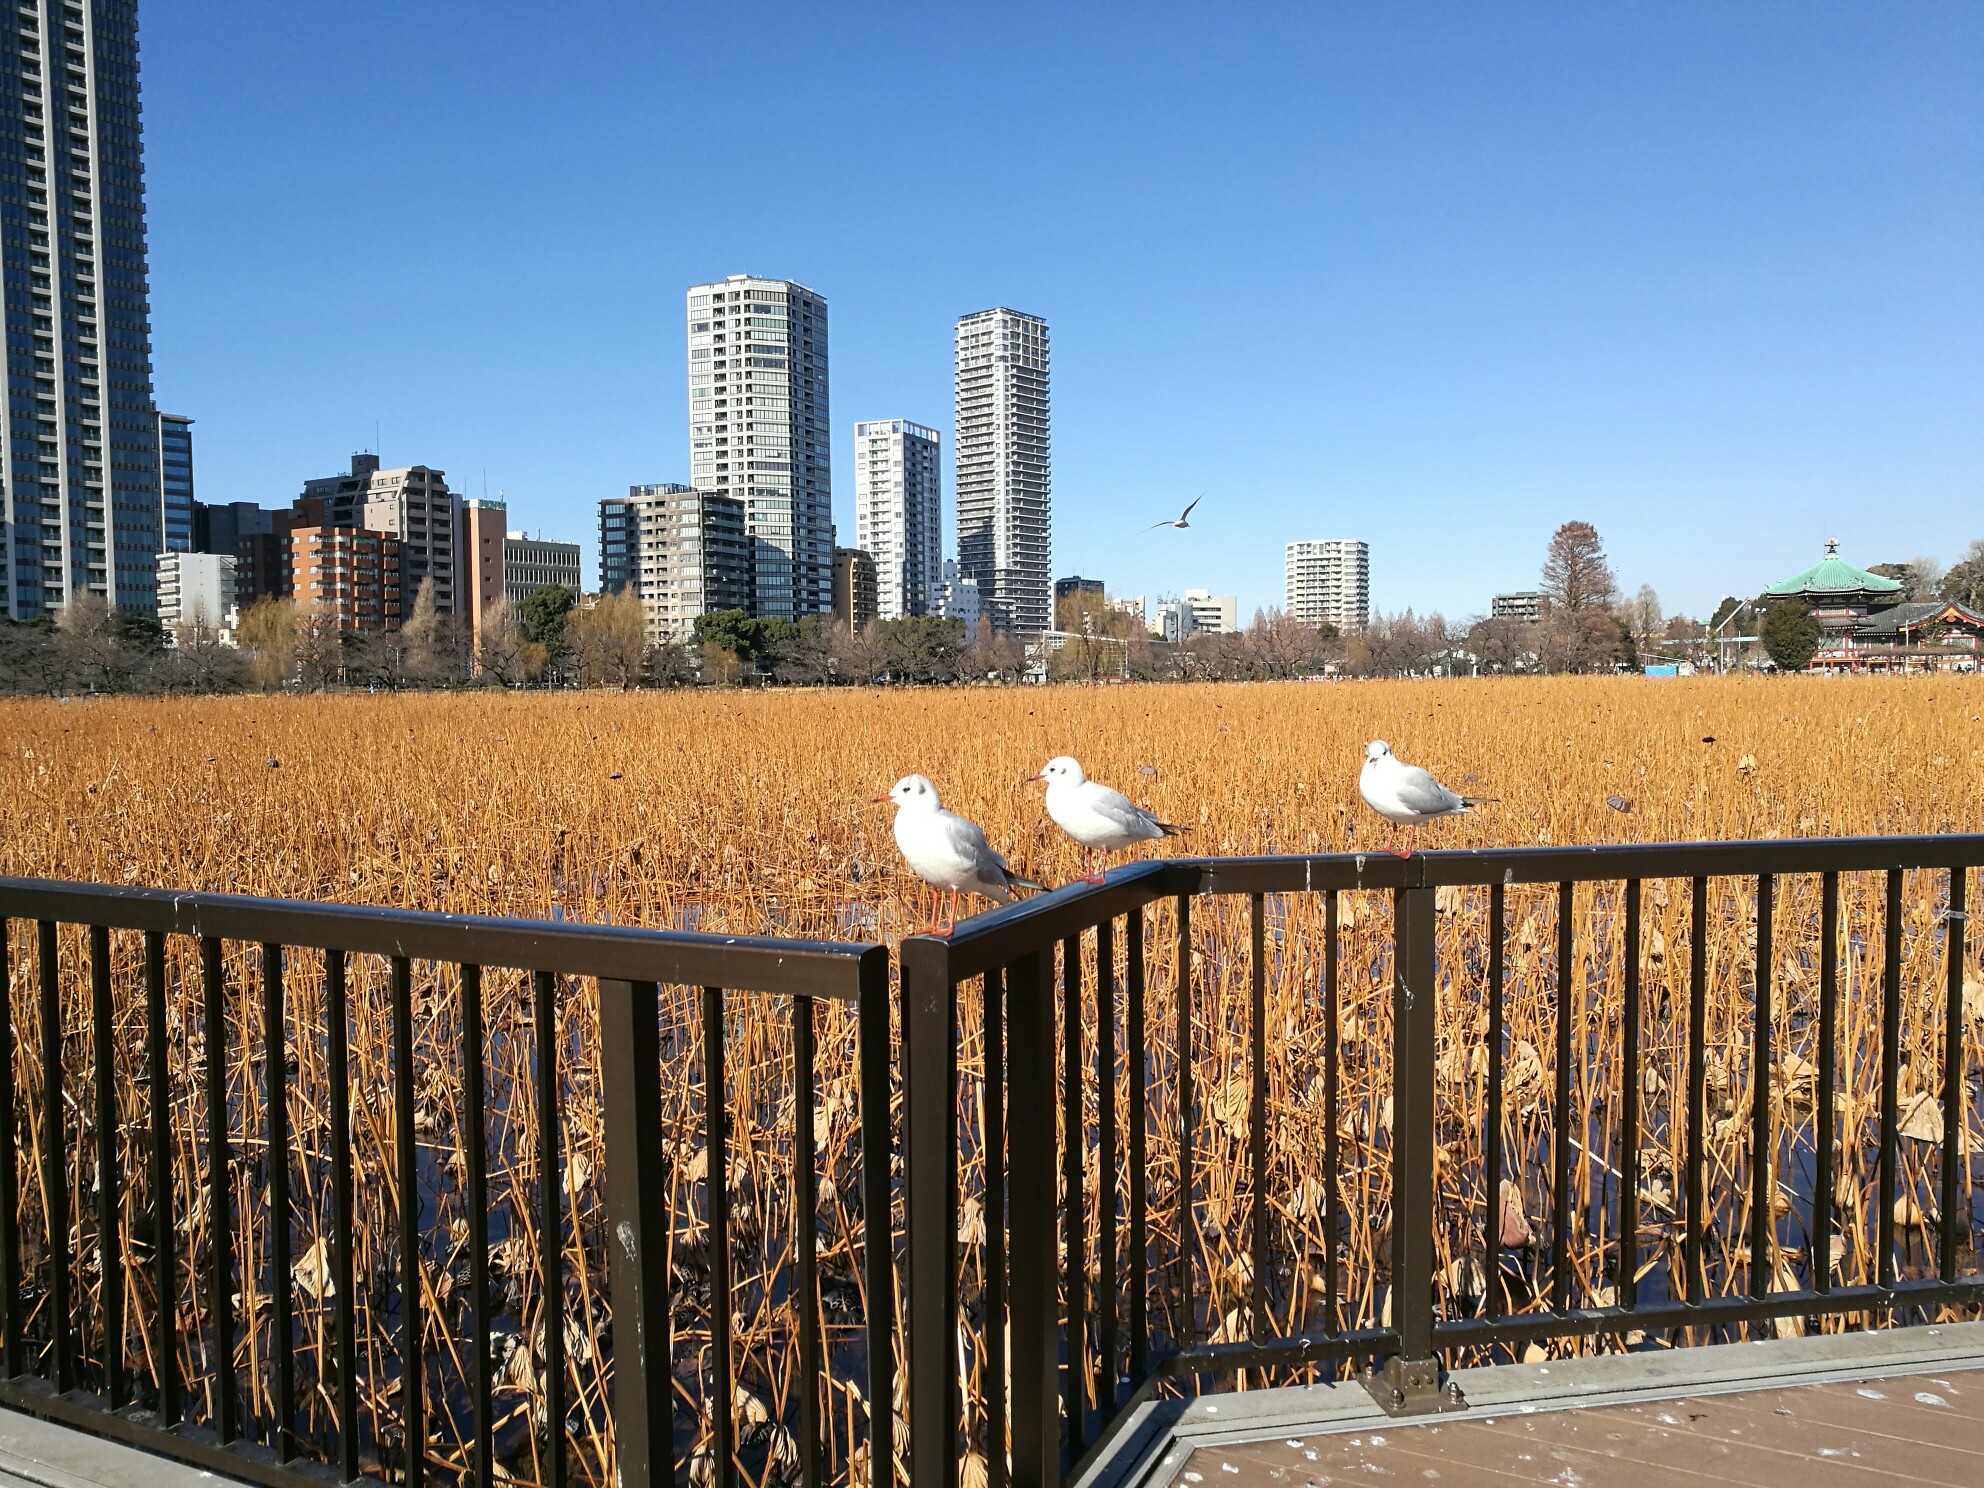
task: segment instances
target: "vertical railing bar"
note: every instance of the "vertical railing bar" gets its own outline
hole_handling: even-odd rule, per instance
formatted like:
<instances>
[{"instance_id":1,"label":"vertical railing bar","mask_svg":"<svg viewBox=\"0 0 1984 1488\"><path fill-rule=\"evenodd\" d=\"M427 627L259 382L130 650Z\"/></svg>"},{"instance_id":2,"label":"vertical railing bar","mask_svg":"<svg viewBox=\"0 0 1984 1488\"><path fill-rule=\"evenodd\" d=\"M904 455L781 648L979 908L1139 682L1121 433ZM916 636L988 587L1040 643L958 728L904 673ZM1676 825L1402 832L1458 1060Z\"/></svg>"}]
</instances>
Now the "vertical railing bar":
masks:
<instances>
[{"instance_id":1,"label":"vertical railing bar","mask_svg":"<svg viewBox=\"0 0 1984 1488\"><path fill-rule=\"evenodd\" d=\"M1832 1290L1832 1242L1836 1178L1834 1171L1836 1063L1837 1059L1839 874L1829 869L1821 877L1821 938L1819 988L1818 1077L1816 1095L1813 1210L1813 1224L1809 1239L1813 1288L1822 1295Z\"/></svg>"},{"instance_id":2,"label":"vertical railing bar","mask_svg":"<svg viewBox=\"0 0 1984 1488\"><path fill-rule=\"evenodd\" d=\"M1197 1340L1196 1265L1200 1244L1194 1189L1194 1109L1193 1064L1194 1037L1190 896L1182 893L1176 899L1177 934L1176 1013L1176 1087L1179 1181L1179 1279L1176 1291L1183 1319L1174 1329L1173 1347L1191 1347Z\"/></svg>"},{"instance_id":3,"label":"vertical railing bar","mask_svg":"<svg viewBox=\"0 0 1984 1488\"><path fill-rule=\"evenodd\" d=\"M1642 887L1640 880L1632 878L1625 883L1624 972L1621 1101L1622 1148L1620 1157L1619 1262L1616 1292L1623 1306L1636 1308L1638 1267L1641 1098L1641 933Z\"/></svg>"},{"instance_id":4,"label":"vertical railing bar","mask_svg":"<svg viewBox=\"0 0 1984 1488\"><path fill-rule=\"evenodd\" d=\"M1684 1259L1687 1271L1687 1300L1698 1307L1703 1301L1705 1289L1704 1248L1706 1222L1704 1193L1706 1096L1707 877L1698 875L1691 879L1690 966L1687 1097Z\"/></svg>"},{"instance_id":5,"label":"vertical railing bar","mask_svg":"<svg viewBox=\"0 0 1984 1488\"><path fill-rule=\"evenodd\" d=\"M1879 1094L1880 1130L1877 1230L1877 1269L1879 1286L1892 1287L1896 1279L1894 1211L1897 1193L1898 1141L1898 1076L1901 1035L1900 1020L1902 941L1902 870L1890 869L1886 874L1884 916L1884 969L1880 1028L1882 1061Z\"/></svg>"},{"instance_id":6,"label":"vertical railing bar","mask_svg":"<svg viewBox=\"0 0 1984 1488\"><path fill-rule=\"evenodd\" d=\"M15 1100L13 987L8 919L0 914L0 1291L0 1313L4 1314L4 1371L8 1378L19 1376L24 1366L24 1311L21 1305L20 1248L18 1199L19 1123Z\"/></svg>"},{"instance_id":7,"label":"vertical railing bar","mask_svg":"<svg viewBox=\"0 0 1984 1488\"><path fill-rule=\"evenodd\" d=\"M1147 1374L1149 1347L1148 1302L1147 1081L1148 1075L1145 1023L1144 914L1141 905L1126 916L1126 1010L1125 1055L1128 1079L1130 1273L1129 1277L1130 1375L1134 1385L1142 1385Z\"/></svg>"},{"instance_id":8,"label":"vertical railing bar","mask_svg":"<svg viewBox=\"0 0 1984 1488\"><path fill-rule=\"evenodd\" d=\"M703 989L703 1028L706 1182L711 1274L710 1328L712 1373L706 1410L711 1424L711 1453L714 1483L733 1486L738 1480L734 1451L734 1405L727 1112L724 1101L726 1048L723 989L707 985ZM890 1401L871 1402L871 1412L882 1413L891 1410Z\"/></svg>"},{"instance_id":9,"label":"vertical railing bar","mask_svg":"<svg viewBox=\"0 0 1984 1488\"><path fill-rule=\"evenodd\" d=\"M1340 1011L1339 984L1340 892L1331 889L1324 894L1324 1083L1325 1101L1324 1167L1325 1201L1324 1283L1327 1333L1335 1334L1342 1329L1338 1248L1343 1219L1341 1211L1341 1159L1339 1129L1340 1071Z\"/></svg>"},{"instance_id":10,"label":"vertical railing bar","mask_svg":"<svg viewBox=\"0 0 1984 1488\"><path fill-rule=\"evenodd\" d=\"M284 984L284 947L272 941L261 946L263 981L263 1067L267 1107L266 1124L271 1275L269 1287L274 1305L275 1420L273 1445L279 1464L295 1458L295 1349L290 1187L289 1077Z\"/></svg>"},{"instance_id":11,"label":"vertical railing bar","mask_svg":"<svg viewBox=\"0 0 1984 1488\"><path fill-rule=\"evenodd\" d=\"M214 1427L219 1444L230 1444L238 1438L233 1258L233 1239L227 1085L227 1035L225 1015L225 975L222 940L209 936L201 938L203 983L205 1084L210 1227L209 1310L210 1319L209 1367L215 1379Z\"/></svg>"},{"instance_id":12,"label":"vertical railing bar","mask_svg":"<svg viewBox=\"0 0 1984 1488\"><path fill-rule=\"evenodd\" d=\"M867 1365L869 1399L877 1403L870 1420L871 1484L876 1488L891 1488L898 1482L895 1402L899 1363L895 1344L897 1316L896 1255L892 1210L893 1156L891 1094L894 1074L889 996L889 959L885 948L875 947L863 955L858 976L858 1078L860 1086ZM911 1034L907 1016L902 1031L905 1043ZM903 1392L913 1408L914 1389ZM909 1154L905 1154L905 1176L909 1170ZM943 1159L955 1165L948 1149ZM945 1053L954 1060L954 1048Z\"/></svg>"},{"instance_id":13,"label":"vertical railing bar","mask_svg":"<svg viewBox=\"0 0 1984 1488\"><path fill-rule=\"evenodd\" d=\"M816 1058L814 1005L810 997L791 997L795 1081L793 1181L795 1282L793 1300L798 1322L800 1372L797 1384L800 1412L799 1447L803 1488L821 1488L820 1398L824 1375L822 1350L820 1296L817 1271L818 1214L814 1063Z\"/></svg>"},{"instance_id":14,"label":"vertical railing bar","mask_svg":"<svg viewBox=\"0 0 1984 1488\"><path fill-rule=\"evenodd\" d=\"M984 1344L986 1362L985 1409L988 1488L1004 1488L1009 1479L1007 1370L1006 1349L1007 1305L1005 1075L1005 972L1002 968L987 972L983 980L984 1074L984 1128L981 1145L984 1154L986 1235L984 1278L986 1293Z\"/></svg>"},{"instance_id":15,"label":"vertical railing bar","mask_svg":"<svg viewBox=\"0 0 1984 1488\"><path fill-rule=\"evenodd\" d=\"M1089 1362L1087 1287L1085 1165L1085 1125L1082 1096L1082 967L1080 935L1062 939L1062 1082L1063 1132L1062 1161L1065 1268L1063 1280L1066 1316L1066 1364L1063 1395L1070 1455L1078 1455L1086 1441L1086 1396Z\"/></svg>"},{"instance_id":16,"label":"vertical railing bar","mask_svg":"<svg viewBox=\"0 0 1984 1488\"><path fill-rule=\"evenodd\" d=\"M1267 1275L1269 1248L1267 1125L1265 895L1257 893L1250 896L1250 970L1249 1059L1250 1073L1249 1124L1250 1234L1252 1271L1249 1306L1252 1321L1249 1336L1258 1342L1274 1334L1267 1312ZM1260 1378L1265 1385L1268 1376L1263 1370Z\"/></svg>"},{"instance_id":17,"label":"vertical railing bar","mask_svg":"<svg viewBox=\"0 0 1984 1488\"><path fill-rule=\"evenodd\" d=\"M955 1488L960 1479L958 1441L961 1406L958 1343L961 1315L958 1242L961 1135L959 1122L958 985L949 974L949 943L935 936L906 937L899 949L903 1078L901 1195L906 1228L907 1348L903 1374L909 1474L918 1488ZM872 1093L864 1086L864 1173L872 1198L867 1221L870 1259L890 1252L874 1242L879 1216L889 1215L891 1151L886 1120L891 1100L885 1079L889 1046L885 1011L871 1019L863 1003L863 1076L880 1082ZM1036 1157L1027 1172L1051 1192L1058 1180L1053 1154L1052 1071L1047 1113L1030 1113L1046 1126L1046 1139L1013 1144ZM1058 1371L1052 1381L1023 1374L1024 1349L1015 1336L1013 1390L1057 1388ZM886 1286L892 1272L870 1268L871 1339L876 1312L876 1279ZM890 1411L871 1407L871 1429L893 1421ZM1015 1452L1025 1451L1015 1414ZM879 1113L879 1126L870 1128L870 1108ZM879 1053L871 1060L870 1038L878 1039ZM1051 1066L1054 1055L1051 1039L1044 1052ZM883 1462L879 1447L870 1456Z\"/></svg>"},{"instance_id":18,"label":"vertical railing bar","mask_svg":"<svg viewBox=\"0 0 1984 1488\"><path fill-rule=\"evenodd\" d=\"M161 1426L171 1428L180 1418L175 1196L172 1165L171 1118L171 1078L166 1010L165 933L151 930L144 932L144 966L148 1051L152 1200L158 1412ZM0 987L6 984L4 957L0 957ZM12 1066L8 1053L0 1048L0 1065ZM11 1098L1 1097L11 1113Z\"/></svg>"},{"instance_id":19,"label":"vertical railing bar","mask_svg":"<svg viewBox=\"0 0 1984 1488\"><path fill-rule=\"evenodd\" d=\"M1487 1086L1484 1117L1484 1147L1488 1214L1484 1228L1484 1315L1490 1319L1501 1316L1503 1292L1501 1273L1502 1191L1504 1162L1503 1133L1505 925L1505 885L1498 883L1491 885L1489 907L1488 987L1489 1009Z\"/></svg>"},{"instance_id":20,"label":"vertical railing bar","mask_svg":"<svg viewBox=\"0 0 1984 1488\"><path fill-rule=\"evenodd\" d=\"M119 1125L116 1108L115 1035L110 958L110 932L108 926L94 925L90 929L93 1051L96 1136L97 1240L99 1263L103 1382L105 1401L113 1410L125 1403L126 1342L124 1306L125 1254L119 1219L122 1180L117 1148Z\"/></svg>"},{"instance_id":21,"label":"vertical railing bar","mask_svg":"<svg viewBox=\"0 0 1984 1488\"><path fill-rule=\"evenodd\" d=\"M538 1140L540 1261L545 1339L547 1430L549 1441L548 1485L563 1488L567 1479L567 1401L563 1227L563 1167L559 1116L561 1083L557 1007L560 978L550 971L534 971L537 1123ZM711 1185L727 1185L727 1168L711 1170Z\"/></svg>"},{"instance_id":22,"label":"vertical railing bar","mask_svg":"<svg viewBox=\"0 0 1984 1488\"><path fill-rule=\"evenodd\" d=\"M357 1371L358 1348L353 1247L355 1229L351 1133L350 1128L351 1088L349 1072L349 1008L346 954L341 949L324 950L330 1113L331 1168L334 1214L332 1253L335 1292L337 1397L340 1474L347 1484L360 1477L360 1432ZM488 1332L478 1329L478 1352L486 1356ZM477 1206L471 1193L471 1224Z\"/></svg>"},{"instance_id":23,"label":"vertical railing bar","mask_svg":"<svg viewBox=\"0 0 1984 1488\"><path fill-rule=\"evenodd\" d=\"M42 1180L51 1273L48 1296L54 1388L58 1394L67 1392L75 1384L70 1275L73 1259L70 1242L67 1122L64 1097L63 1034L60 1001L57 923L38 921L41 1046L43 1091Z\"/></svg>"},{"instance_id":24,"label":"vertical railing bar","mask_svg":"<svg viewBox=\"0 0 1984 1488\"><path fill-rule=\"evenodd\" d=\"M1953 864L1949 870L1946 934L1946 1000L1944 1012L1943 1104L1944 1122L1941 1162L1939 1277L1945 1284L1956 1282L1958 1275L1960 1237L1967 1238L1970 1227L1969 1204L1963 1190L1968 1165L1963 1149L1965 1119L1963 974L1966 946L1966 868Z\"/></svg>"},{"instance_id":25,"label":"vertical railing bar","mask_svg":"<svg viewBox=\"0 0 1984 1488\"><path fill-rule=\"evenodd\" d=\"M471 1379L474 1441L472 1474L476 1488L490 1488L494 1481L493 1363L488 1345L492 1327L489 1266L485 1052L482 966L466 962L460 966L461 1011L463 1034L463 1124L462 1141L470 1238L471 1310L477 1343Z\"/></svg>"},{"instance_id":26,"label":"vertical railing bar","mask_svg":"<svg viewBox=\"0 0 1984 1488\"><path fill-rule=\"evenodd\" d=\"M1045 1488L1061 1482L1055 1241L1056 1180L1049 1161L1015 1164L1010 1180L1011 1279L1010 1283L1012 1482L1025 1488ZM1036 947L1007 966L1010 1149L1017 1153L1051 1155L1054 1141L1054 1076L1055 1048L1051 950ZM937 1470L917 1469L916 1488L955 1486L958 1477L940 1463Z\"/></svg>"},{"instance_id":27,"label":"vertical railing bar","mask_svg":"<svg viewBox=\"0 0 1984 1488\"><path fill-rule=\"evenodd\" d=\"M1752 1057L1751 1168L1751 1204L1749 1290L1753 1297L1763 1297L1771 1291L1776 1271L1770 1255L1774 1233L1774 1131L1771 1109L1771 1030L1774 947L1774 876L1766 872L1757 878L1756 954Z\"/></svg>"},{"instance_id":28,"label":"vertical railing bar","mask_svg":"<svg viewBox=\"0 0 1984 1488\"><path fill-rule=\"evenodd\" d=\"M390 960L390 999L395 1061L393 1066L399 1239L399 1265L402 1380L400 1394L403 1435L403 1480L407 1488L419 1488L425 1469L425 1409L424 1307L420 1257L419 1186L415 1126L414 1038L411 1005L411 967L408 958L397 955Z\"/></svg>"},{"instance_id":29,"label":"vertical railing bar","mask_svg":"<svg viewBox=\"0 0 1984 1488\"><path fill-rule=\"evenodd\" d=\"M1098 1115L1097 1279L1095 1303L1098 1333L1094 1388L1099 1426L1106 1426L1114 1415L1118 1381L1117 1210L1116 1059L1114 921L1106 918L1096 926L1096 1032L1095 1069Z\"/></svg>"},{"instance_id":30,"label":"vertical railing bar","mask_svg":"<svg viewBox=\"0 0 1984 1488\"><path fill-rule=\"evenodd\" d=\"M1576 1021L1572 1009L1575 954L1574 883L1565 881L1558 885L1556 940L1557 967L1553 1144L1552 1310L1564 1314L1571 1307L1570 1264L1572 1230L1576 1209L1571 1190L1571 1092L1572 1038Z\"/></svg>"}]
</instances>

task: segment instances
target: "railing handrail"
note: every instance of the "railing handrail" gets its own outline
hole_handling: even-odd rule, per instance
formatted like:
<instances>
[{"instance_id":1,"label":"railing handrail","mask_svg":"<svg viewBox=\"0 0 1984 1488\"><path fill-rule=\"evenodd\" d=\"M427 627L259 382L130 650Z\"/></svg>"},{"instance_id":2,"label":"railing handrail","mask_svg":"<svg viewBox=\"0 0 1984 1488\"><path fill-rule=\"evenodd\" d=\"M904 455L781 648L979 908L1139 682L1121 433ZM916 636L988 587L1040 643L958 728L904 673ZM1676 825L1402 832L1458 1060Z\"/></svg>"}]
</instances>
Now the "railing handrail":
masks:
<instances>
[{"instance_id":1,"label":"railing handrail","mask_svg":"<svg viewBox=\"0 0 1984 1488\"><path fill-rule=\"evenodd\" d=\"M0 876L0 917L85 924L109 928L536 971L605 979L713 986L848 1001L858 998L863 959L880 948L875 943L811 941L412 910L398 908Z\"/></svg>"},{"instance_id":2,"label":"railing handrail","mask_svg":"<svg viewBox=\"0 0 1984 1488\"><path fill-rule=\"evenodd\" d=\"M1072 934L1161 898L1173 896L1368 890L1753 875L1953 868L1984 865L1984 833L1874 837L1802 838L1425 850L1404 858L1385 852L1158 858L1110 870L1101 884L1079 882L966 919L949 938L951 974L959 979L979 974L1024 951Z\"/></svg>"}]
</instances>

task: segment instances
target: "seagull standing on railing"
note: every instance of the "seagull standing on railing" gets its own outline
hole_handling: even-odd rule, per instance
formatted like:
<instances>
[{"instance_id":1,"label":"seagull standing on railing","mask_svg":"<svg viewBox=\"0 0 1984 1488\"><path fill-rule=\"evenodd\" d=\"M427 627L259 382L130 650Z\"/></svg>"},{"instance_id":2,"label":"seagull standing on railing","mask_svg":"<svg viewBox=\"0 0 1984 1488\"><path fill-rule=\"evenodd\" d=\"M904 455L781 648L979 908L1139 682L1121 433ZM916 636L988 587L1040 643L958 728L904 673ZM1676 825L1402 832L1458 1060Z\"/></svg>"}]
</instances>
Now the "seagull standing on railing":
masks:
<instances>
[{"instance_id":1,"label":"seagull standing on railing","mask_svg":"<svg viewBox=\"0 0 1984 1488\"><path fill-rule=\"evenodd\" d=\"M1160 821L1156 815L1109 787L1087 779L1081 766L1073 757L1062 756L1049 761L1032 780L1046 782L1045 804L1049 817L1084 850L1085 883L1101 884L1106 876L1095 864L1100 855L1184 832L1185 828Z\"/></svg>"},{"instance_id":2,"label":"seagull standing on railing","mask_svg":"<svg viewBox=\"0 0 1984 1488\"><path fill-rule=\"evenodd\" d=\"M911 871L933 890L932 922L921 932L947 938L955 927L960 894L970 892L1003 904L1013 901L1015 887L1044 891L1044 885L1010 871L1001 855L991 849L982 827L942 807L934 784L921 774L904 776L889 792L874 798L877 803L893 803L897 808L894 826L895 841ZM936 895L950 894L950 915L940 928L936 918Z\"/></svg>"},{"instance_id":3,"label":"seagull standing on railing","mask_svg":"<svg viewBox=\"0 0 1984 1488\"><path fill-rule=\"evenodd\" d=\"M1469 812L1474 806L1489 803L1493 798L1470 798L1461 796L1440 783L1429 771L1397 760L1384 740L1370 742L1360 777L1360 793L1367 806L1393 824L1391 853L1402 858L1411 856L1411 848L1401 850L1397 845L1397 826L1412 826L1416 845L1418 827L1435 819Z\"/></svg>"}]
</instances>

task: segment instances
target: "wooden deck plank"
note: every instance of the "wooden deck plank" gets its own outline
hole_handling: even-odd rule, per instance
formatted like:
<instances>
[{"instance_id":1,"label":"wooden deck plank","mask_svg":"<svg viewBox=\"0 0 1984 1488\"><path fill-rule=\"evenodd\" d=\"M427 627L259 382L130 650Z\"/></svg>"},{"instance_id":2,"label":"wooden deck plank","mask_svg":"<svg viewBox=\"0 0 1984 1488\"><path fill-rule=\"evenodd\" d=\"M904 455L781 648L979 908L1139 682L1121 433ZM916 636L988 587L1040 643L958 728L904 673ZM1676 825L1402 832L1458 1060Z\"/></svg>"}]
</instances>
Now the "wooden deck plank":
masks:
<instances>
[{"instance_id":1,"label":"wooden deck plank","mask_svg":"<svg viewBox=\"0 0 1984 1488\"><path fill-rule=\"evenodd\" d=\"M1339 1484L1390 1475L1418 1482L1555 1485L1559 1488L1685 1488L1718 1483L1740 1488L1887 1488L1904 1483L1946 1488L1976 1488L1984 1474L1984 1369L1762 1390L1572 1410L1544 1410L1393 1425L1380 1429L1204 1447L1191 1454L1172 1481L1188 1488Z\"/></svg>"}]
</instances>

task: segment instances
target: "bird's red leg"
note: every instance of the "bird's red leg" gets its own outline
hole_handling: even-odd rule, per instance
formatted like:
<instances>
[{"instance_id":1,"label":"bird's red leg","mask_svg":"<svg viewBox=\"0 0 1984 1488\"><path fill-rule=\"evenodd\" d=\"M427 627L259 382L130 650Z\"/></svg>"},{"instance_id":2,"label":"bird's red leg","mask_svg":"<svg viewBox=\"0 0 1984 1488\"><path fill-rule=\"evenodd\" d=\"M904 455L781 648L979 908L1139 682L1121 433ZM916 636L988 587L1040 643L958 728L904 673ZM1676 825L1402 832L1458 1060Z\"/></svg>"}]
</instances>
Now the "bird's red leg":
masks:
<instances>
[{"instance_id":1,"label":"bird's red leg","mask_svg":"<svg viewBox=\"0 0 1984 1488\"><path fill-rule=\"evenodd\" d=\"M1400 849L1398 835L1398 826L1395 821L1392 825L1391 845L1389 850L1392 855L1405 860L1411 857L1411 848Z\"/></svg>"},{"instance_id":2,"label":"bird's red leg","mask_svg":"<svg viewBox=\"0 0 1984 1488\"><path fill-rule=\"evenodd\" d=\"M1095 860L1101 855L1094 850L1084 849L1084 866L1087 870L1082 881L1090 884L1099 885L1105 883L1106 873L1099 868Z\"/></svg>"}]
</instances>

